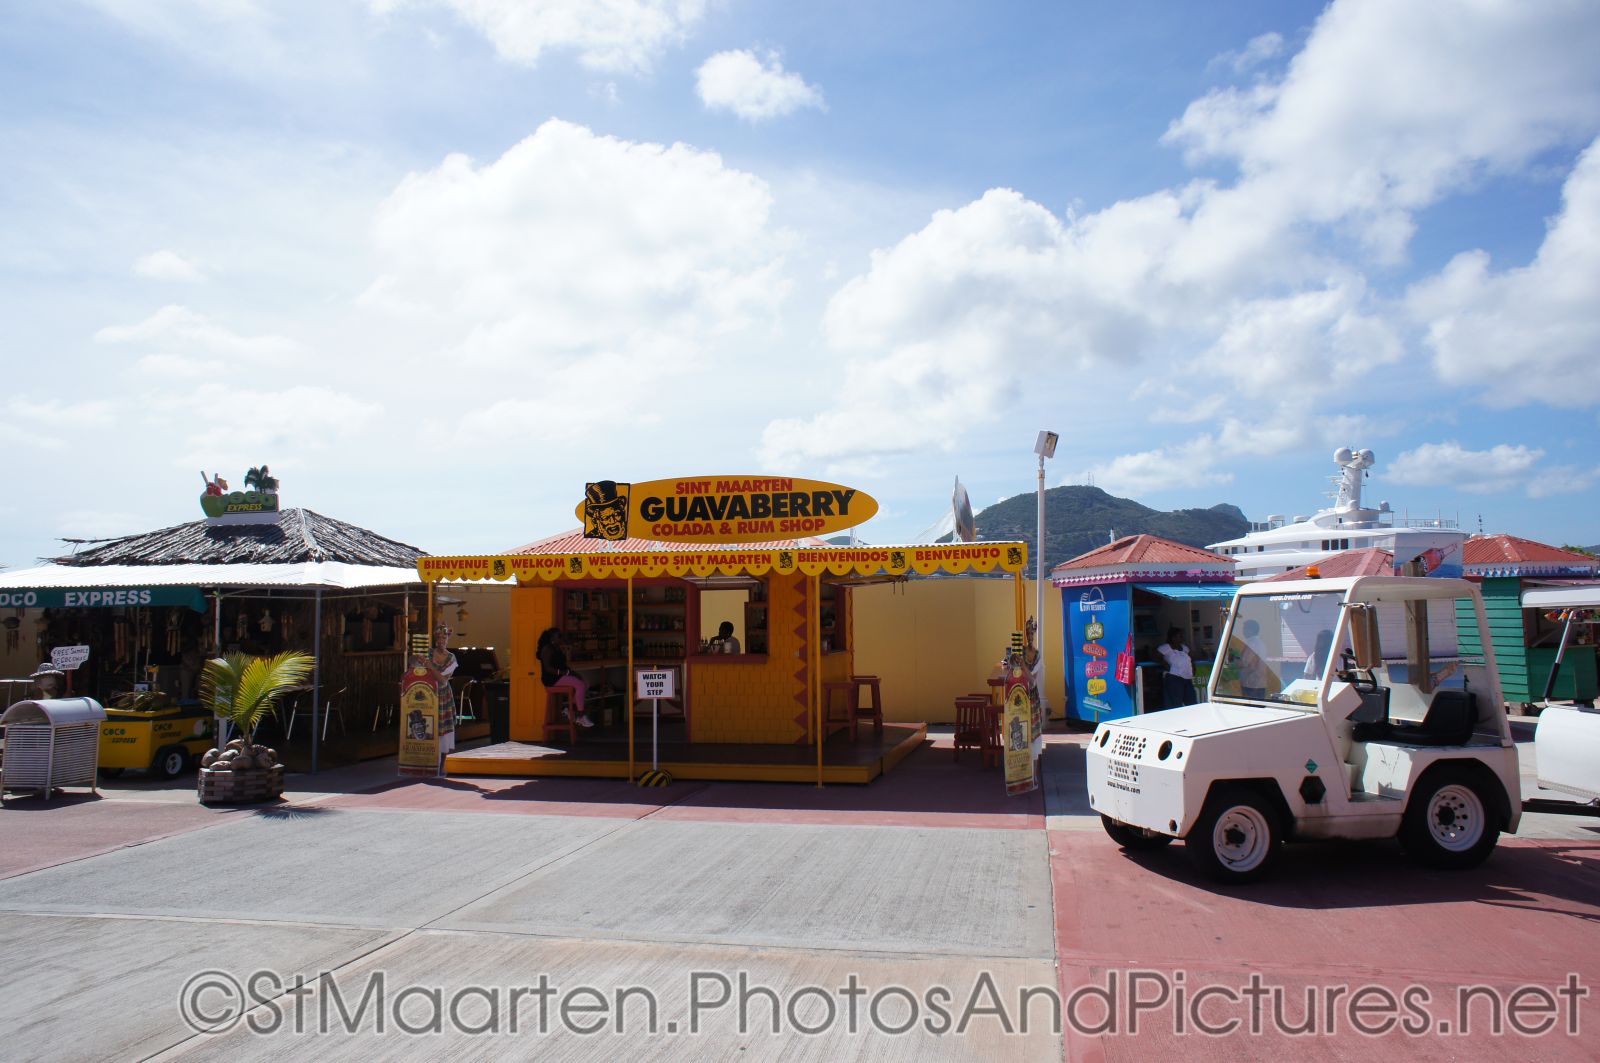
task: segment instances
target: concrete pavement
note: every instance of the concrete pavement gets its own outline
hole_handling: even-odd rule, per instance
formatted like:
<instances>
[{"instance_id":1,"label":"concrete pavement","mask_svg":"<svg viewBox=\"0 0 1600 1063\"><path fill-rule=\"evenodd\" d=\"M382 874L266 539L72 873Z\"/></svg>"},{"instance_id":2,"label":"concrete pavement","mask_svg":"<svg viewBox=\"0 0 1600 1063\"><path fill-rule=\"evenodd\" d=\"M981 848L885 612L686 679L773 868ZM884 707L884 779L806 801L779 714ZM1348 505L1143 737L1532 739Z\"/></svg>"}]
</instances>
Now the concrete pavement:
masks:
<instances>
[{"instance_id":1,"label":"concrete pavement","mask_svg":"<svg viewBox=\"0 0 1600 1063\"><path fill-rule=\"evenodd\" d=\"M1130 858L1105 837L1082 795L1083 736L1050 736L1042 792L1007 800L996 772L953 759L943 734L894 773L866 788L682 783L657 791L590 779L396 781L388 764L291 781L293 800L262 811L200 809L189 790L128 781L93 799L0 812L0 950L12 973L0 1005L6 1057L34 1059L487 1059L887 1059L1369 1058L1374 1051L1422 1059L1592 1059L1600 1003L1575 1001L1580 1034L1487 1033L1495 1001L1470 998L1470 1033L1412 1035L1398 1022L1449 1024L1461 986L1538 1005L1571 974L1587 989L1600 979L1600 824L1536 816L1480 870L1457 874L1426 872L1405 861L1392 844L1291 846L1272 882L1226 891L1194 878L1179 846ZM1373 1039L1347 1004L1360 991L1369 1011L1394 999L1396 1027ZM248 1015L220 1033L195 1033L186 1022L220 1018L253 974ZM1240 1021L1228 1037L1196 1030Z\"/></svg>"}]
</instances>

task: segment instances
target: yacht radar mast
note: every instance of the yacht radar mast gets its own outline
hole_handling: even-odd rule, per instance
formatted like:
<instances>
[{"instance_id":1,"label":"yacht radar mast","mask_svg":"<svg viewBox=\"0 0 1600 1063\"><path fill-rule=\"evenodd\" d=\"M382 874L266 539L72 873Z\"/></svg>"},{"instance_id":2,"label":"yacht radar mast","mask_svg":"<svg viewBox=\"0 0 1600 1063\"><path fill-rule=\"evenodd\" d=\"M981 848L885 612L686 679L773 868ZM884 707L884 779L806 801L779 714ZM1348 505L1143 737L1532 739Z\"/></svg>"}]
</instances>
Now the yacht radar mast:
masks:
<instances>
[{"instance_id":1,"label":"yacht radar mast","mask_svg":"<svg viewBox=\"0 0 1600 1063\"><path fill-rule=\"evenodd\" d=\"M1333 512L1340 514L1354 513L1362 510L1361 497L1366 471L1375 464L1375 455L1371 449L1356 450L1350 447L1341 447L1333 453L1333 461L1342 469L1337 481L1338 488Z\"/></svg>"}]
</instances>

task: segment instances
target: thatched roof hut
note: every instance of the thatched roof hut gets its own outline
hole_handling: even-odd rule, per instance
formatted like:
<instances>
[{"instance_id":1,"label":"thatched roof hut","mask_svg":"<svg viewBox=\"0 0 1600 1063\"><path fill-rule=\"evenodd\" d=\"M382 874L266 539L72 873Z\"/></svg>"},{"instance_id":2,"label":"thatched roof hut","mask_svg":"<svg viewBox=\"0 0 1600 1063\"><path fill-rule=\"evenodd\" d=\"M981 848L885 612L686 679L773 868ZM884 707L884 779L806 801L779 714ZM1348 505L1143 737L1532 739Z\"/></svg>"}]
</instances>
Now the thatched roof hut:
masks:
<instances>
[{"instance_id":1,"label":"thatched roof hut","mask_svg":"<svg viewBox=\"0 0 1600 1063\"><path fill-rule=\"evenodd\" d=\"M52 559L53 564L76 567L123 565L130 566L189 564L286 564L331 562L358 565L412 568L425 551L307 509L297 508L282 510L273 522L218 524L203 519L155 531L104 540L67 540L84 544L72 554Z\"/></svg>"}]
</instances>

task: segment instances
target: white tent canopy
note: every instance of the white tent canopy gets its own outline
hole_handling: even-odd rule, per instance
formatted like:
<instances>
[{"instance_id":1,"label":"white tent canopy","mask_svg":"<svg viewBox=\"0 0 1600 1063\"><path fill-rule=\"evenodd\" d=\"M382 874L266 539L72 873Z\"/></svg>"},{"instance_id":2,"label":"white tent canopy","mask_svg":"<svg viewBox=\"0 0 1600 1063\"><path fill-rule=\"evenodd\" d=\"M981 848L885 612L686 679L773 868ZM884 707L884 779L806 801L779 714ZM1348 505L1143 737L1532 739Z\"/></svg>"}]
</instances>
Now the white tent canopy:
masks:
<instances>
[{"instance_id":1,"label":"white tent canopy","mask_svg":"<svg viewBox=\"0 0 1600 1063\"><path fill-rule=\"evenodd\" d=\"M33 590L117 587L189 586L205 588L228 587L276 587L350 589L392 587L421 582L416 568L362 565L330 562L70 566L49 564L27 569L0 572L0 590Z\"/></svg>"},{"instance_id":2,"label":"white tent canopy","mask_svg":"<svg viewBox=\"0 0 1600 1063\"><path fill-rule=\"evenodd\" d=\"M1600 583L1586 583L1563 586L1541 586L1524 590L1521 597L1522 608L1556 609L1567 608L1591 608L1600 606Z\"/></svg>"}]
</instances>

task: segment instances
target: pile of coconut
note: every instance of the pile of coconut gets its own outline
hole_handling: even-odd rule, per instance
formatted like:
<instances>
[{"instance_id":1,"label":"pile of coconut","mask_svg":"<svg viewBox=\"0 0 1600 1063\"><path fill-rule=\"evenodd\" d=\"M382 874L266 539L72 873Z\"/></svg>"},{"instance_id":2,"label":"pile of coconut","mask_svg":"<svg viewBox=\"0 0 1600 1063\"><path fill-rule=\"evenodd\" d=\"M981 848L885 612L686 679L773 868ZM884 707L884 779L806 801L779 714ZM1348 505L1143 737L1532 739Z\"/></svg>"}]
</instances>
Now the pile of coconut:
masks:
<instances>
[{"instance_id":1,"label":"pile of coconut","mask_svg":"<svg viewBox=\"0 0 1600 1063\"><path fill-rule=\"evenodd\" d=\"M256 769L269 769L278 765L276 750L262 745L247 744L241 737L231 740L222 750L212 748L202 756L201 767L224 771L240 771Z\"/></svg>"}]
</instances>

